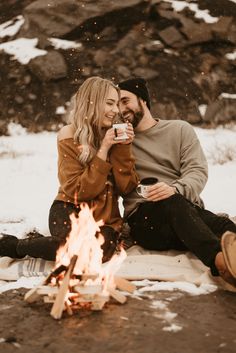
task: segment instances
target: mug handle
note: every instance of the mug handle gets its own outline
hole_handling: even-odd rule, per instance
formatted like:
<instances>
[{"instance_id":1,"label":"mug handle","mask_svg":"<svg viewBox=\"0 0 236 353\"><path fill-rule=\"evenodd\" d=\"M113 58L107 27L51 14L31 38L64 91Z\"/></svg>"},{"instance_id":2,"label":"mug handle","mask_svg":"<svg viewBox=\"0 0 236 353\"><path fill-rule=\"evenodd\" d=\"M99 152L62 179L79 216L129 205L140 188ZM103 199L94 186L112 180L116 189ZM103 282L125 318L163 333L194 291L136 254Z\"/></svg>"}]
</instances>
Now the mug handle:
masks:
<instances>
[{"instance_id":1,"label":"mug handle","mask_svg":"<svg viewBox=\"0 0 236 353\"><path fill-rule=\"evenodd\" d=\"M139 184L136 188L136 192L137 192L139 196L142 196L141 191L141 187Z\"/></svg>"}]
</instances>

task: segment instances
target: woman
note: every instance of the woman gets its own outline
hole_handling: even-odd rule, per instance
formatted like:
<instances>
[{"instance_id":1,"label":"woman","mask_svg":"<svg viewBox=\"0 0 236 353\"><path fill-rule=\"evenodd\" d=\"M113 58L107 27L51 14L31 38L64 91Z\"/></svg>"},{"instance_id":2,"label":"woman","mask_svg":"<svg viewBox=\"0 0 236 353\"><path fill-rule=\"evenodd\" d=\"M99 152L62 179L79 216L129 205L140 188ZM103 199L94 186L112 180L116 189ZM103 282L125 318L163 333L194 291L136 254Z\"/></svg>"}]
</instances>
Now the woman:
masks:
<instances>
[{"instance_id":1,"label":"woman","mask_svg":"<svg viewBox=\"0 0 236 353\"><path fill-rule=\"evenodd\" d=\"M137 185L138 181L134 167L134 159L131 153L131 143L134 137L133 127L129 122L126 132L128 139L121 141L114 138L123 134L122 130L115 131L112 126L118 116L119 89L110 81L99 77L91 77L83 83L73 98L73 108L70 113L71 123L63 127L58 134L58 176L60 184L58 193L51 207L49 215L49 227L52 237L45 237L38 235L20 240L11 236L5 236L0 241L0 256L21 257L28 255L34 257L39 257L49 260L54 260L59 246L64 243L71 229L70 213L78 215L80 208L80 203L85 202L94 209L94 217L96 221L103 219L105 225L100 228L105 240L102 246L104 253L103 261L107 260L112 256L117 244L122 224L122 220L118 206L118 197L132 191Z\"/></svg>"}]
</instances>

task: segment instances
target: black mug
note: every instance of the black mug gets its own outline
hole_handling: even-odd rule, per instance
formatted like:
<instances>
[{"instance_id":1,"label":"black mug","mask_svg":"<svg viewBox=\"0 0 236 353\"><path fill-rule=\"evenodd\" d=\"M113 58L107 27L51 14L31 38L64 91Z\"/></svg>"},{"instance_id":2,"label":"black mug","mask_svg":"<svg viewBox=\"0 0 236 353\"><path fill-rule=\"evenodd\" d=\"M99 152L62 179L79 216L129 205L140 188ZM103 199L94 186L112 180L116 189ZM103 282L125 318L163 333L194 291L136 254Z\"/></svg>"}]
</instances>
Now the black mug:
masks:
<instances>
[{"instance_id":1,"label":"black mug","mask_svg":"<svg viewBox=\"0 0 236 353\"><path fill-rule=\"evenodd\" d=\"M150 186L151 186L157 183L158 182L158 178L154 177L146 177L148 178L143 178L140 182L136 189L137 193L144 198L146 198L147 192Z\"/></svg>"}]
</instances>

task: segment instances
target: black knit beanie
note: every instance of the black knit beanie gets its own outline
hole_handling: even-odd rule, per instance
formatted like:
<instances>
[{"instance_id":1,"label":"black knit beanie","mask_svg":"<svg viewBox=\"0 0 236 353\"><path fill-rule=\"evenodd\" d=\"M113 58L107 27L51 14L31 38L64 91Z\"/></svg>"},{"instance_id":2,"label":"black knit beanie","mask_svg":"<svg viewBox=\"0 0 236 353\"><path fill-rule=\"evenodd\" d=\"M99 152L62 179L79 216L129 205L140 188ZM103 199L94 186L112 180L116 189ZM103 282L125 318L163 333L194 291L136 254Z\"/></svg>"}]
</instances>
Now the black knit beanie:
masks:
<instances>
[{"instance_id":1,"label":"black knit beanie","mask_svg":"<svg viewBox=\"0 0 236 353\"><path fill-rule=\"evenodd\" d=\"M150 99L148 90L146 85L146 81L142 78L132 78L134 79L130 79L120 82L118 85L121 90L125 90L133 93L138 97L145 101L147 105L147 106L150 110Z\"/></svg>"}]
</instances>

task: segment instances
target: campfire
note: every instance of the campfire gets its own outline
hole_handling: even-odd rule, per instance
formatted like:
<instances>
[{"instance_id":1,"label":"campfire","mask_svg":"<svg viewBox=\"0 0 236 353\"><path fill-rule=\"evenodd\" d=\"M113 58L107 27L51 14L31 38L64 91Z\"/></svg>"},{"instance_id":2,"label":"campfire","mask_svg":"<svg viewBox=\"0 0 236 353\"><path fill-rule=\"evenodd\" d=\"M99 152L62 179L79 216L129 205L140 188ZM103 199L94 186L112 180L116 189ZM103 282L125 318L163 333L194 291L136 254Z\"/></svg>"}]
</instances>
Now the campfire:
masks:
<instances>
[{"instance_id":1,"label":"campfire","mask_svg":"<svg viewBox=\"0 0 236 353\"><path fill-rule=\"evenodd\" d=\"M64 245L60 247L57 253L55 267L43 283L27 292L25 296L25 300L30 303L34 302L43 297L44 303L53 303L51 311L51 316L56 319L61 319L64 310L70 315L82 308L87 308L91 310L101 310L111 297L122 304L126 302L126 296L118 290L132 293L136 287L133 284L123 278L115 276L126 256L125 250L120 249L119 253L114 254L110 260L103 264L102 263L103 252L101 246L104 240L101 234L97 237L94 235L101 229L99 228L103 223L102 221L96 222L93 217L93 211L89 208L87 204L82 204L78 218L71 214L72 229Z\"/></svg>"}]
</instances>

